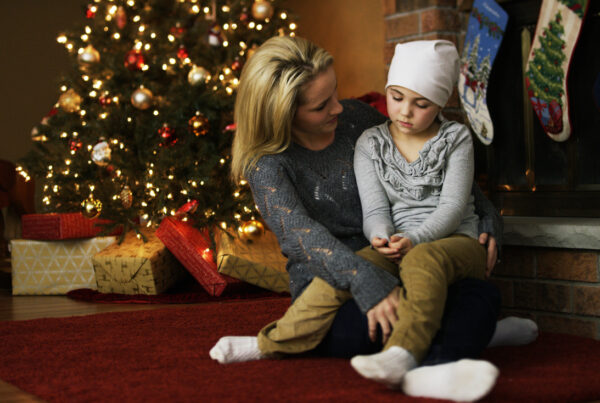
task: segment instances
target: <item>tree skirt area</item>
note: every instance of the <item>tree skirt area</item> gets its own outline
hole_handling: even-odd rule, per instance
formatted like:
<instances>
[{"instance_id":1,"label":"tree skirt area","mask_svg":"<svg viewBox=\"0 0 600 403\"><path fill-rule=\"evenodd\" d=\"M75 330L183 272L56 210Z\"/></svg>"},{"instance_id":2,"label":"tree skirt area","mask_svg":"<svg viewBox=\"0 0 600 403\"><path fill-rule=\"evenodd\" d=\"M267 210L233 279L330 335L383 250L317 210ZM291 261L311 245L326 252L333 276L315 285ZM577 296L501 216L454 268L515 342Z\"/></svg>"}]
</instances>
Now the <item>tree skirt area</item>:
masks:
<instances>
[{"instance_id":1,"label":"tree skirt area","mask_svg":"<svg viewBox=\"0 0 600 403\"><path fill-rule=\"evenodd\" d=\"M362 378L351 367L348 360L316 357L300 357L222 365L210 359L207 352L222 335L254 335L265 324L281 316L289 304L289 298L276 298L228 301L144 311L108 313L76 317L0 322L0 378L29 393L51 402L112 401L128 402L151 401L200 402L328 401L351 402L384 402L433 401L437 400L408 398L400 392ZM494 390L482 401L493 402L587 402L600 398L600 342L573 336L542 333L537 341L525 347L503 347L486 350L485 357L499 367L501 374Z\"/></svg>"}]
</instances>

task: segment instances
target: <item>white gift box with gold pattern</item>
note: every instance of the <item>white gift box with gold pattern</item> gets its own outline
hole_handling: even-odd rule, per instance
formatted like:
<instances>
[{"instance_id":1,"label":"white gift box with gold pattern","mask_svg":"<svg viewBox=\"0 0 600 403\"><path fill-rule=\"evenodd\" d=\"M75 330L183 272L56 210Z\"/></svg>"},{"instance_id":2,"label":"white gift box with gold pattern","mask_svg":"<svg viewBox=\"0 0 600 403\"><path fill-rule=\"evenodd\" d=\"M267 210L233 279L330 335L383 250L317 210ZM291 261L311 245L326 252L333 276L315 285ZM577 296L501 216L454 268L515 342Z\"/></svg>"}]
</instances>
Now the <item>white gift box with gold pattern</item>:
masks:
<instances>
[{"instance_id":1,"label":"white gift box with gold pattern","mask_svg":"<svg viewBox=\"0 0 600 403\"><path fill-rule=\"evenodd\" d=\"M97 285L92 260L94 255L116 241L115 236L86 239L51 241L23 240L11 240L12 279L12 295L61 295L75 289L85 288L96 289Z\"/></svg>"}]
</instances>

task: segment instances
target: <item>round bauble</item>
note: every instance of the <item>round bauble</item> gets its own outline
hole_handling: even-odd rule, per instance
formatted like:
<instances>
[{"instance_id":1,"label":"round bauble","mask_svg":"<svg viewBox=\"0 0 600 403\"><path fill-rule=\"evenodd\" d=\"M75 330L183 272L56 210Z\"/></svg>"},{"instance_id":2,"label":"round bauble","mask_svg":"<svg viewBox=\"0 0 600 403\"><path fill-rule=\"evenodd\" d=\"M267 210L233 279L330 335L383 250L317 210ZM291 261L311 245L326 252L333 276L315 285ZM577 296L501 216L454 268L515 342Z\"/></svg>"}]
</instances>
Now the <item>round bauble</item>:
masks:
<instances>
[{"instance_id":1,"label":"round bauble","mask_svg":"<svg viewBox=\"0 0 600 403\"><path fill-rule=\"evenodd\" d=\"M72 113L78 111L82 102L82 97L78 94L73 89L69 89L69 90L65 92L60 96L58 101L59 105L65 112Z\"/></svg>"},{"instance_id":2,"label":"round bauble","mask_svg":"<svg viewBox=\"0 0 600 403\"><path fill-rule=\"evenodd\" d=\"M92 45L88 45L83 51L79 53L77 59L81 66L87 67L100 61L100 54Z\"/></svg>"},{"instance_id":3,"label":"round bauble","mask_svg":"<svg viewBox=\"0 0 600 403\"><path fill-rule=\"evenodd\" d=\"M133 92L131 97L131 101L132 105L138 109L143 110L147 109L152 106L153 102L153 95L151 91L144 87L140 87Z\"/></svg>"},{"instance_id":4,"label":"round bauble","mask_svg":"<svg viewBox=\"0 0 600 403\"><path fill-rule=\"evenodd\" d=\"M193 66L188 74L188 81L191 85L195 86L206 82L210 75L208 70L201 66Z\"/></svg>"},{"instance_id":5,"label":"round bauble","mask_svg":"<svg viewBox=\"0 0 600 403\"><path fill-rule=\"evenodd\" d=\"M274 12L273 5L269 1L263 0L258 0L253 3L252 8L252 14L255 19L262 20L272 17Z\"/></svg>"},{"instance_id":6,"label":"round bauble","mask_svg":"<svg viewBox=\"0 0 600 403\"><path fill-rule=\"evenodd\" d=\"M82 214L86 217L91 219L96 218L99 216L102 210L102 205L101 201L94 198L92 194L88 198L81 203L82 210Z\"/></svg>"},{"instance_id":7,"label":"round bauble","mask_svg":"<svg viewBox=\"0 0 600 403\"><path fill-rule=\"evenodd\" d=\"M246 242L253 241L257 240L264 235L265 230L264 225L259 221L255 220L251 220L246 222L242 223L238 229L238 234L241 239Z\"/></svg>"},{"instance_id":8,"label":"round bauble","mask_svg":"<svg viewBox=\"0 0 600 403\"><path fill-rule=\"evenodd\" d=\"M94 163L99 166L104 166L108 165L111 159L111 150L108 142L104 140L100 140L98 143L93 146L91 154L91 158Z\"/></svg>"}]
</instances>

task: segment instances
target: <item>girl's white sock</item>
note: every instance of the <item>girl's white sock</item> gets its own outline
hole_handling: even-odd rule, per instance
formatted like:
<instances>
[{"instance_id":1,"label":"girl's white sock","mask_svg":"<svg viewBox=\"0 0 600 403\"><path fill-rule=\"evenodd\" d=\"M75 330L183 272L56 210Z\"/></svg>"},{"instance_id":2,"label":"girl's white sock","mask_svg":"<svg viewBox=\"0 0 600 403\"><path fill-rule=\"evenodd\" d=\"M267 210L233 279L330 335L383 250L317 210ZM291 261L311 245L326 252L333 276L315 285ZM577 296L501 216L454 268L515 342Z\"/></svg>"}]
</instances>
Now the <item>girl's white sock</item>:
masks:
<instances>
[{"instance_id":1,"label":"girl's white sock","mask_svg":"<svg viewBox=\"0 0 600 403\"><path fill-rule=\"evenodd\" d=\"M351 359L351 364L356 371L360 373L363 377L392 386L399 386L405 374L417 365L413 355L405 349L397 346L393 346L388 349L376 354L368 355L356 356Z\"/></svg>"},{"instance_id":2,"label":"girl's white sock","mask_svg":"<svg viewBox=\"0 0 600 403\"><path fill-rule=\"evenodd\" d=\"M259 349L257 342L257 337L253 336L226 336L221 338L209 352L210 357L222 364L258 360L266 357Z\"/></svg>"},{"instance_id":3,"label":"girl's white sock","mask_svg":"<svg viewBox=\"0 0 600 403\"><path fill-rule=\"evenodd\" d=\"M452 400L457 401L475 401L485 396L494 386L499 373L498 369L488 361L464 359L458 361L440 365L419 367L406 373L402 381L402 389L404 393L410 396Z\"/></svg>"},{"instance_id":4,"label":"girl's white sock","mask_svg":"<svg viewBox=\"0 0 600 403\"><path fill-rule=\"evenodd\" d=\"M497 322L496 330L491 340L488 345L488 347L504 346L515 346L528 344L534 341L538 336L538 327L536 323L529 319L511 316L503 319Z\"/></svg>"}]
</instances>

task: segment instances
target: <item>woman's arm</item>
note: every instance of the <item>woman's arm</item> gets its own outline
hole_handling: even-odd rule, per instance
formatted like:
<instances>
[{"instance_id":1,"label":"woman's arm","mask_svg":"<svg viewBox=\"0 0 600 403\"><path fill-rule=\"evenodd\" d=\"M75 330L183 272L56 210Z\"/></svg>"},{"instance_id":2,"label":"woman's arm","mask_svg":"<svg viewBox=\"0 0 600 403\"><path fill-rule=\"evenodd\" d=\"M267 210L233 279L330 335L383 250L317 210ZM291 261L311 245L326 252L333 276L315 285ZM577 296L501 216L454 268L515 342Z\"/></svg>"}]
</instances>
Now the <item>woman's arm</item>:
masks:
<instances>
[{"instance_id":1,"label":"woman's arm","mask_svg":"<svg viewBox=\"0 0 600 403\"><path fill-rule=\"evenodd\" d=\"M288 258L288 269L291 274L293 270L309 271L311 275L320 277L336 288L350 291L361 310L365 312L389 295L398 283L397 278L356 255L353 251L336 238L320 223L312 219L302 203L295 186L287 171L276 156L264 156L247 178L251 187L255 201L264 220L277 237L283 252Z\"/></svg>"}]
</instances>

